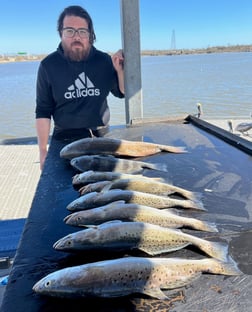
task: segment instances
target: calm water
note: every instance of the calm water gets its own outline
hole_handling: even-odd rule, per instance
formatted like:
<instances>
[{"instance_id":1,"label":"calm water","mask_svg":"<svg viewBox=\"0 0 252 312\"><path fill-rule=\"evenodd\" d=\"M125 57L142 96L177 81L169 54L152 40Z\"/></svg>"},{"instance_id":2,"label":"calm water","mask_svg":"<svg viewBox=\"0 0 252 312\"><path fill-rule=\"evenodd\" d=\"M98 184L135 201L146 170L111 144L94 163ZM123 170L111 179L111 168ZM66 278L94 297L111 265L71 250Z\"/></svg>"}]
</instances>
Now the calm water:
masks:
<instances>
[{"instance_id":1,"label":"calm water","mask_svg":"<svg viewBox=\"0 0 252 312\"><path fill-rule=\"evenodd\" d=\"M144 117L175 116L197 113L196 103L201 102L205 118L248 118L252 109L252 53L226 53L224 54L214 54L194 55L146 57L142 57L143 113ZM35 94L36 76L39 62L21 62L15 63L0 64L0 106L1 110L0 119L0 139L32 136L36 135L34 124ZM124 105L124 100L119 99L109 96L109 103L111 110L111 125L125 124Z\"/></svg>"}]
</instances>

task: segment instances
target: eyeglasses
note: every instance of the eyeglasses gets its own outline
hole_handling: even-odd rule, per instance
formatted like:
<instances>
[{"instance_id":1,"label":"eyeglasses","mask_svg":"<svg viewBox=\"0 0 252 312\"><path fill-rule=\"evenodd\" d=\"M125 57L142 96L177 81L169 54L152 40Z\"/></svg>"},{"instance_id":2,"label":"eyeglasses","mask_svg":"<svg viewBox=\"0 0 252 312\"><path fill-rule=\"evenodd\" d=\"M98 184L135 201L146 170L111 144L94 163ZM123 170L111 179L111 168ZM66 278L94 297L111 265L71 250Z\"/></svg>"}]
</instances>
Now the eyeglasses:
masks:
<instances>
[{"instance_id":1,"label":"eyeglasses","mask_svg":"<svg viewBox=\"0 0 252 312\"><path fill-rule=\"evenodd\" d=\"M89 36L90 34L88 29L84 28L80 28L76 29L71 27L65 27L67 28L63 28L62 31L63 35L68 38L73 38L77 32L78 34L81 38L89 38Z\"/></svg>"}]
</instances>

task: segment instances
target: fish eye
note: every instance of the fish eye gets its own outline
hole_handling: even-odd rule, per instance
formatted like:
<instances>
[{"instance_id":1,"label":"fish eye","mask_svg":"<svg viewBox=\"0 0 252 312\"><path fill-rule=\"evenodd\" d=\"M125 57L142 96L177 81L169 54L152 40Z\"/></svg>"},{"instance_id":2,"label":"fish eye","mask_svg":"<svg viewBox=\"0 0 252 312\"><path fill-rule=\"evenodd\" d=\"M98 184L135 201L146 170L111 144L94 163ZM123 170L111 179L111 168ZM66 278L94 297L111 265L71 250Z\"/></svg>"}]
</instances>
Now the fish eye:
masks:
<instances>
[{"instance_id":1,"label":"fish eye","mask_svg":"<svg viewBox=\"0 0 252 312\"><path fill-rule=\"evenodd\" d=\"M51 280L45 282L45 287L50 287L51 283Z\"/></svg>"}]
</instances>

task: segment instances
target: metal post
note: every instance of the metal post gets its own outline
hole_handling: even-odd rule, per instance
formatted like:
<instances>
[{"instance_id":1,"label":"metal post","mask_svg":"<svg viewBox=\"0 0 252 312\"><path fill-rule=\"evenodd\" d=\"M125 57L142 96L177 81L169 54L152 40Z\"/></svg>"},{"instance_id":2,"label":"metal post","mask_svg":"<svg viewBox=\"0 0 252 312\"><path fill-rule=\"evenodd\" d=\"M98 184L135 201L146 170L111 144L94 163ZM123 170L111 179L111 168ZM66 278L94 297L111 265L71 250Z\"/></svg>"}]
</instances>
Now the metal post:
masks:
<instances>
[{"instance_id":1,"label":"metal post","mask_svg":"<svg viewBox=\"0 0 252 312\"><path fill-rule=\"evenodd\" d=\"M122 38L122 43L124 54L125 61L124 62L124 69L125 91L125 102L126 124L129 125L131 124L133 119L141 118L143 117L142 98L141 70L141 61L140 38L139 8L139 0L121 0L121 16Z\"/></svg>"}]
</instances>

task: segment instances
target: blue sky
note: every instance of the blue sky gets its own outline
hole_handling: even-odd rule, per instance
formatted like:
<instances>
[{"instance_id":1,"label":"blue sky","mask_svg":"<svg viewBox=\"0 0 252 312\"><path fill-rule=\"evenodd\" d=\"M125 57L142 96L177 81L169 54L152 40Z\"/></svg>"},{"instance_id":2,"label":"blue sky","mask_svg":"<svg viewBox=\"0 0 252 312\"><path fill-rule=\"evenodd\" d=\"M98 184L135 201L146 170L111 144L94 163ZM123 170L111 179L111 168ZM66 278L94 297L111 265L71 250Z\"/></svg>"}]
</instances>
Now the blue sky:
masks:
<instances>
[{"instance_id":1,"label":"blue sky","mask_svg":"<svg viewBox=\"0 0 252 312\"><path fill-rule=\"evenodd\" d=\"M139 0L140 14L141 49L171 49L172 34L174 29L176 49L206 48L210 46L245 44L252 44L252 0L147 0ZM114 52L122 46L121 35L120 6L120 0L86 0L80 1L58 0L45 0L41 1L27 0L3 0L1 4L0 19L1 39L0 44L0 53L11 53L24 52L37 54L42 53L49 53L55 50L59 42L59 37L56 30L58 16L66 6L75 4L84 6L90 14L93 20L97 39L95 46L99 49L110 52Z\"/></svg>"}]
</instances>

